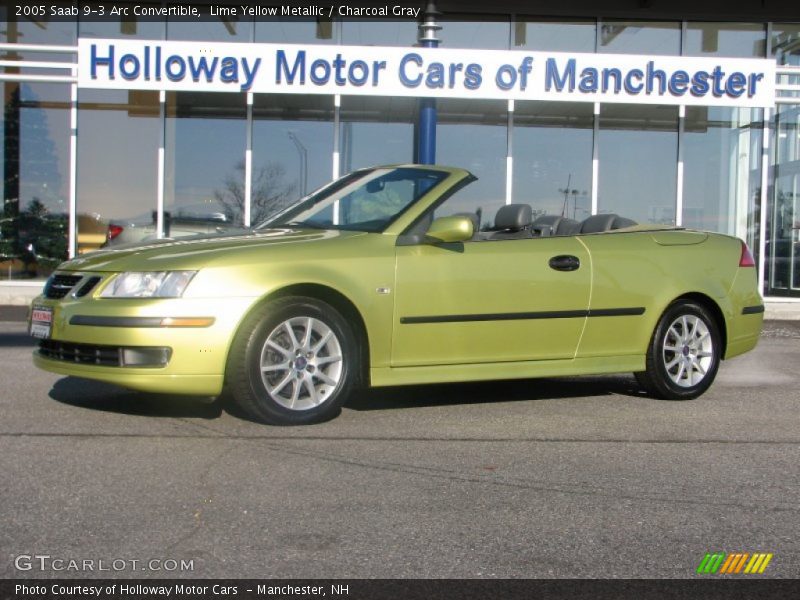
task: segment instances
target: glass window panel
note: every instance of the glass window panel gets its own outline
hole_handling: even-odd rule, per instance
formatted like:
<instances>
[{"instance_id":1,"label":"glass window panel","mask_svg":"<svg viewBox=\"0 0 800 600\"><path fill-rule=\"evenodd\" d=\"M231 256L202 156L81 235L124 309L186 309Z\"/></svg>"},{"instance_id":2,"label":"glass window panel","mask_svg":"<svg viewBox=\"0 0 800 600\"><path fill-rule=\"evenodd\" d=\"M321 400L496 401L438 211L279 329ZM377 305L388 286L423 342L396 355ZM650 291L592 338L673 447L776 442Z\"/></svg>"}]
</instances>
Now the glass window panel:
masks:
<instances>
[{"instance_id":1,"label":"glass window panel","mask_svg":"<svg viewBox=\"0 0 800 600\"><path fill-rule=\"evenodd\" d=\"M767 293L771 295L800 297L800 110L797 106L787 105L780 105L774 123L776 142L773 153L774 167L773 191L771 193L770 209L767 221L766 243L767 273Z\"/></svg>"},{"instance_id":2,"label":"glass window panel","mask_svg":"<svg viewBox=\"0 0 800 600\"><path fill-rule=\"evenodd\" d=\"M160 126L158 92L148 91L100 90L80 90L78 112L77 209L78 253L94 249L104 242L109 223L127 230L119 241L134 241L155 233L153 214L157 207L157 177L159 134Z\"/></svg>"},{"instance_id":3,"label":"glass window panel","mask_svg":"<svg viewBox=\"0 0 800 600\"><path fill-rule=\"evenodd\" d=\"M222 212L226 223L242 224L244 208L244 163L246 139L246 95L234 93L213 93L173 92L167 94L166 114L165 208L169 212L204 215L210 220L216 219L218 213Z\"/></svg>"},{"instance_id":4,"label":"glass window panel","mask_svg":"<svg viewBox=\"0 0 800 600\"><path fill-rule=\"evenodd\" d=\"M199 20L195 18L170 18L167 23L167 40L201 41L206 42L214 41L225 42L248 42L252 40L254 24L252 18L242 17L220 17L215 20Z\"/></svg>"},{"instance_id":5,"label":"glass window panel","mask_svg":"<svg viewBox=\"0 0 800 600\"><path fill-rule=\"evenodd\" d=\"M774 23L772 28L771 51L778 64L785 65L800 65L800 24L790 23Z\"/></svg>"},{"instance_id":6,"label":"glass window panel","mask_svg":"<svg viewBox=\"0 0 800 600\"><path fill-rule=\"evenodd\" d=\"M136 17L131 14L130 16L113 19L95 20L80 19L78 24L80 37L95 38L147 39L164 39L165 31L165 19L153 17ZM144 8L160 7L160 4L135 3ZM132 13L134 4L127 4L130 13Z\"/></svg>"},{"instance_id":7,"label":"glass window panel","mask_svg":"<svg viewBox=\"0 0 800 600\"><path fill-rule=\"evenodd\" d=\"M680 22L630 21L603 20L600 25L600 44L599 51L605 53L671 55L680 55L681 38Z\"/></svg>"},{"instance_id":8,"label":"glass window panel","mask_svg":"<svg viewBox=\"0 0 800 600\"><path fill-rule=\"evenodd\" d=\"M508 49L509 43L510 22L506 20L500 21L485 21L468 20L464 21L439 21L443 28L436 35L441 41L440 46L446 48Z\"/></svg>"},{"instance_id":9,"label":"glass window panel","mask_svg":"<svg viewBox=\"0 0 800 600\"><path fill-rule=\"evenodd\" d=\"M775 118L774 126L776 130L776 138L773 158L776 165L780 165L791 164L800 166L800 107L789 105L779 105L777 114Z\"/></svg>"},{"instance_id":10,"label":"glass window panel","mask_svg":"<svg viewBox=\"0 0 800 600\"><path fill-rule=\"evenodd\" d=\"M0 42L7 43L74 46L77 42L77 23L65 21L52 21L47 18L32 17L19 20L12 16L11 20L0 23ZM32 61L63 62L71 63L74 55L57 53L23 51L1 52L2 58ZM68 75L69 71L62 69L22 69L23 73L43 75Z\"/></svg>"},{"instance_id":11,"label":"glass window panel","mask_svg":"<svg viewBox=\"0 0 800 600\"><path fill-rule=\"evenodd\" d=\"M507 149L507 103L503 101L447 99L438 101L437 164L465 168L479 179L463 189L448 205L453 212L480 212L482 226L493 224L496 212L505 202L506 161Z\"/></svg>"},{"instance_id":12,"label":"glass window panel","mask_svg":"<svg viewBox=\"0 0 800 600\"><path fill-rule=\"evenodd\" d=\"M518 50L578 52L594 52L596 40L596 21L530 21L519 18L512 26L512 49Z\"/></svg>"},{"instance_id":13,"label":"glass window panel","mask_svg":"<svg viewBox=\"0 0 800 600\"><path fill-rule=\"evenodd\" d=\"M607 104L601 106L599 140L598 212L603 213L614 213L640 222L663 223L674 223L676 198L678 109L673 106Z\"/></svg>"},{"instance_id":14,"label":"glass window panel","mask_svg":"<svg viewBox=\"0 0 800 600\"><path fill-rule=\"evenodd\" d=\"M786 23L774 23L772 29L771 52L778 65L800 66L800 24ZM778 75L778 84L800 86L800 75L785 75ZM784 97L791 97L800 98L800 91L784 91L779 94ZM780 137L777 143L781 143Z\"/></svg>"},{"instance_id":15,"label":"glass window panel","mask_svg":"<svg viewBox=\"0 0 800 600\"><path fill-rule=\"evenodd\" d=\"M414 122L417 100L412 98L348 96L343 97L340 114L340 142L341 172L346 173L359 168L381 165L409 163L413 161L413 152Z\"/></svg>"},{"instance_id":16,"label":"glass window panel","mask_svg":"<svg viewBox=\"0 0 800 600\"><path fill-rule=\"evenodd\" d=\"M417 41L418 25L414 20L394 21L376 21L346 20L341 22L342 32L342 44L349 45L394 46L414 46Z\"/></svg>"},{"instance_id":17,"label":"glass window panel","mask_svg":"<svg viewBox=\"0 0 800 600\"><path fill-rule=\"evenodd\" d=\"M336 39L335 28L339 24L329 21L320 21L305 19L278 19L274 20L255 20L255 41L269 43L328 44L334 44Z\"/></svg>"},{"instance_id":18,"label":"glass window panel","mask_svg":"<svg viewBox=\"0 0 800 600\"><path fill-rule=\"evenodd\" d=\"M764 23L733 23L689 22L687 26L685 48L685 54L691 56L764 57L766 33Z\"/></svg>"},{"instance_id":19,"label":"glass window panel","mask_svg":"<svg viewBox=\"0 0 800 600\"><path fill-rule=\"evenodd\" d=\"M0 165L3 165L4 171L6 170L5 164L6 148L8 136L13 134L13 129L11 133L6 130L6 114L9 110L9 101L12 97L13 90L14 88L10 82L5 82L0 87L3 91L4 102L3 109L0 113L0 132L2 132L2 139L0 139ZM3 173L0 177L0 191L4 200L6 199L5 191L6 179L7 173Z\"/></svg>"},{"instance_id":20,"label":"glass window panel","mask_svg":"<svg viewBox=\"0 0 800 600\"><path fill-rule=\"evenodd\" d=\"M683 154L684 160L684 206L683 225L687 227L736 235L753 242L754 226L757 221L752 214L760 194L762 129L760 110L717 107L687 107L686 113Z\"/></svg>"},{"instance_id":21,"label":"glass window panel","mask_svg":"<svg viewBox=\"0 0 800 600\"><path fill-rule=\"evenodd\" d=\"M536 214L557 214L580 220L591 214L592 147L593 139L593 105L589 103L545 102L519 102L515 102L513 141L513 180L512 193L513 203L530 203Z\"/></svg>"},{"instance_id":22,"label":"glass window panel","mask_svg":"<svg viewBox=\"0 0 800 600\"><path fill-rule=\"evenodd\" d=\"M0 279L15 278L46 277L67 255L69 179L69 86L44 83L25 83L5 82L4 87L3 143L3 212L0 218Z\"/></svg>"},{"instance_id":23,"label":"glass window panel","mask_svg":"<svg viewBox=\"0 0 800 600\"><path fill-rule=\"evenodd\" d=\"M255 225L306 194L320 187L332 179L333 125L334 97L325 95L260 95L255 95L253 113L253 165L251 223Z\"/></svg>"},{"instance_id":24,"label":"glass window panel","mask_svg":"<svg viewBox=\"0 0 800 600\"><path fill-rule=\"evenodd\" d=\"M0 41L10 43L33 44L66 45L76 45L77 21L71 21L51 20L47 17L17 17L9 13L7 19L0 28ZM41 52L35 54L41 56Z\"/></svg>"}]
</instances>

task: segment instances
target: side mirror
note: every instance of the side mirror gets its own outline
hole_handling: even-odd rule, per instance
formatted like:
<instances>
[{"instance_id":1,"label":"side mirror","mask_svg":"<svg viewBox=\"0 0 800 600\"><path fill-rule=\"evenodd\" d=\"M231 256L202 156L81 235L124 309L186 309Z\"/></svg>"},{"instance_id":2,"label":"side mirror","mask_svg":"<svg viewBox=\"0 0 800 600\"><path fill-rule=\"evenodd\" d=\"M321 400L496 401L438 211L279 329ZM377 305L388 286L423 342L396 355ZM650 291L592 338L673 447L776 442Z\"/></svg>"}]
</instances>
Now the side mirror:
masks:
<instances>
[{"instance_id":1,"label":"side mirror","mask_svg":"<svg viewBox=\"0 0 800 600\"><path fill-rule=\"evenodd\" d=\"M472 220L464 216L450 216L435 219L431 224L426 234L426 239L434 243L447 243L462 242L471 239L474 233Z\"/></svg>"}]
</instances>

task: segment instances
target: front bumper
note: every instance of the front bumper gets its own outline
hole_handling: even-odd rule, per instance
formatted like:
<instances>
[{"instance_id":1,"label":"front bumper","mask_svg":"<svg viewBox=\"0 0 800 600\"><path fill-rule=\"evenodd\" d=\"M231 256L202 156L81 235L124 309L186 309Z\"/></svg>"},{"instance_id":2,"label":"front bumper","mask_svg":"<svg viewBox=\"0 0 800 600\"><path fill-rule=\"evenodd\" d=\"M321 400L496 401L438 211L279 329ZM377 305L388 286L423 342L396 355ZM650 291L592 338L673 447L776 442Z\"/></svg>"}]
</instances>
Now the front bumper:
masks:
<instances>
[{"instance_id":1,"label":"front bumper","mask_svg":"<svg viewBox=\"0 0 800 600\"><path fill-rule=\"evenodd\" d=\"M61 299L35 298L33 306L50 307L53 311L49 348L34 350L34 364L39 368L56 373L105 381L133 389L160 393L202 395L218 395L222 389L228 350L239 323L256 299L248 297L152 299L107 299L92 297L79 298L69 295ZM126 364L125 356L135 356L139 348L142 355L155 349L164 349L162 364L138 366L134 363ZM172 321L191 317L203 325L214 319L209 326L168 326ZM94 361L85 354L96 350L101 359ZM120 361L114 365L114 349L119 349ZM68 351L53 351L53 347Z\"/></svg>"},{"instance_id":2,"label":"front bumper","mask_svg":"<svg viewBox=\"0 0 800 600\"><path fill-rule=\"evenodd\" d=\"M49 372L107 382L135 390L156 393L209 396L215 396L221 393L224 380L224 374L171 374L164 372L154 373L152 369L144 369L94 366L66 363L46 358L34 350L33 361L35 366Z\"/></svg>"}]
</instances>

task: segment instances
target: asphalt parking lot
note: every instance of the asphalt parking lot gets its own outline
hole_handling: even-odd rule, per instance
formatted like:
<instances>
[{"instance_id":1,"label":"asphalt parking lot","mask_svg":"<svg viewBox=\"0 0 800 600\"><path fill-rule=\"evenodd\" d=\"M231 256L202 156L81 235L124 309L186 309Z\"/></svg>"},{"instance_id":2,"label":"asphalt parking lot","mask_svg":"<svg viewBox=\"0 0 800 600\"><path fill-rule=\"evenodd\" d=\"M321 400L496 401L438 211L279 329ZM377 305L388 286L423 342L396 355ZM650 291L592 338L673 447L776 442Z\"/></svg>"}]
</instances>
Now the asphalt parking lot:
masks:
<instances>
[{"instance_id":1,"label":"asphalt parking lot","mask_svg":"<svg viewBox=\"0 0 800 600\"><path fill-rule=\"evenodd\" d=\"M800 577L800 323L769 322L757 351L723 364L716 383L704 397L691 402L664 402L641 395L630 376L598 377L395 388L360 395L332 422L304 428L274 428L247 422L222 404L131 392L112 386L36 371L29 360L33 345L16 313L0 312L0 456L2 519L0 577L90 577L116 574L15 567L19 555L45 555L66 560L127 561L119 576L350 578L395 577L582 577L691 578L706 552L769 552L775 554L763 577ZM143 571L129 561L193 561L191 572Z\"/></svg>"}]
</instances>

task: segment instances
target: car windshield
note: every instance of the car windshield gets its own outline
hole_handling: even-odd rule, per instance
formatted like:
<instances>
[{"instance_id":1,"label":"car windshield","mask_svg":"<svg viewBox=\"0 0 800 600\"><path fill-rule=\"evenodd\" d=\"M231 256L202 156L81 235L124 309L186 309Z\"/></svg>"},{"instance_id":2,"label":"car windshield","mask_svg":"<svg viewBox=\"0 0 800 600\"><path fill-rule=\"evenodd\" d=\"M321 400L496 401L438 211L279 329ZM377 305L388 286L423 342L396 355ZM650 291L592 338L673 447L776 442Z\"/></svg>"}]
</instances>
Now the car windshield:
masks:
<instances>
[{"instance_id":1,"label":"car windshield","mask_svg":"<svg viewBox=\"0 0 800 600\"><path fill-rule=\"evenodd\" d=\"M350 230L369 232L381 232L417 200L448 176L448 172L416 167L383 167L356 171L318 190L277 215L258 225L256 229L283 227Z\"/></svg>"}]
</instances>

